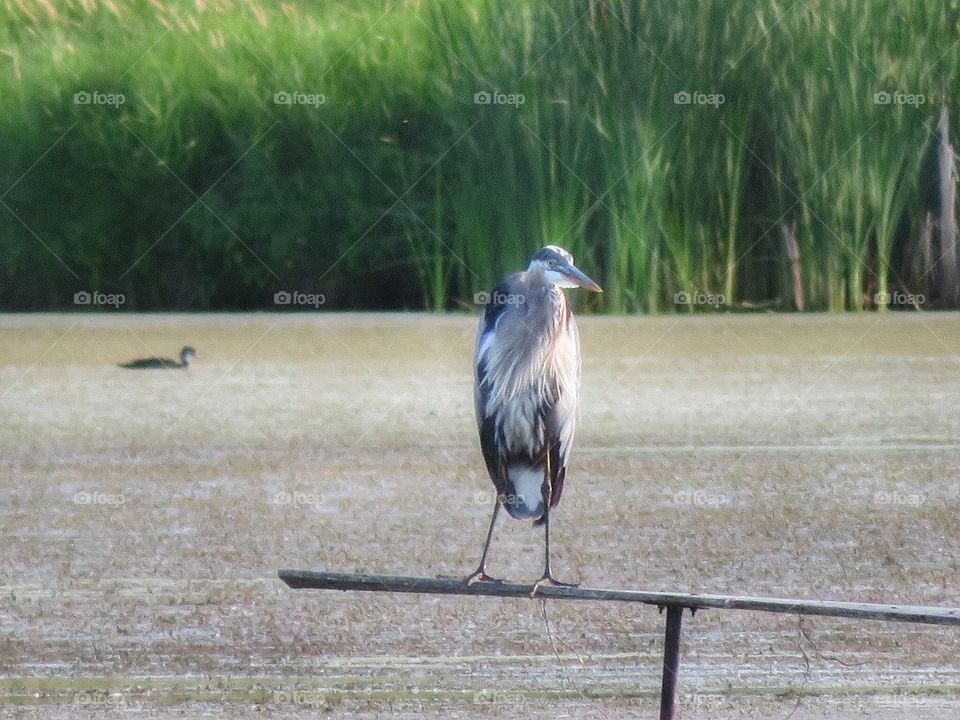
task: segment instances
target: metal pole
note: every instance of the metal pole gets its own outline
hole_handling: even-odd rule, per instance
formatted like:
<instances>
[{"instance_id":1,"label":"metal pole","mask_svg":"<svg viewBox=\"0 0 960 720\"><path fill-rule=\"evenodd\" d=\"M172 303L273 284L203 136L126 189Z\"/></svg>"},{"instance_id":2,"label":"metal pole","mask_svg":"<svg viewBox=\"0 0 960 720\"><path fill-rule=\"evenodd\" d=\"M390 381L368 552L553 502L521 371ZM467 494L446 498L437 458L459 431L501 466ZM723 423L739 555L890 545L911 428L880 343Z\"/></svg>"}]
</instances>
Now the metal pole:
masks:
<instances>
[{"instance_id":1,"label":"metal pole","mask_svg":"<svg viewBox=\"0 0 960 720\"><path fill-rule=\"evenodd\" d=\"M694 610L710 608L729 610L748 610L780 613L960 626L960 608L932 607L739 596L622 590L595 588L539 585L535 597L562 600L635 602L661 607L677 606ZM295 589L317 589L452 595L530 598L535 585L504 582L476 582L471 585L458 577L432 578L289 570L279 570L279 578Z\"/></svg>"},{"instance_id":2,"label":"metal pole","mask_svg":"<svg viewBox=\"0 0 960 720\"><path fill-rule=\"evenodd\" d=\"M662 684L660 710L659 720L673 720L679 667L681 626L683 607L671 605L667 607Z\"/></svg>"}]
</instances>

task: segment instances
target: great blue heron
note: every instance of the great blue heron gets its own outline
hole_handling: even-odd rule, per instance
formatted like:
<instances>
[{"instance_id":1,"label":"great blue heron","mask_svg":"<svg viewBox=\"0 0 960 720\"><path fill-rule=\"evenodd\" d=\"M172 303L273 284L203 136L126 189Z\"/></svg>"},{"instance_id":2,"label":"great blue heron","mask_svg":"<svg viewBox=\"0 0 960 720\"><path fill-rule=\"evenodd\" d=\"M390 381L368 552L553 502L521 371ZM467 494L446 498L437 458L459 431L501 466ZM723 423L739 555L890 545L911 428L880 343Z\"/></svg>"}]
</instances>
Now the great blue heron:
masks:
<instances>
[{"instance_id":1,"label":"great blue heron","mask_svg":"<svg viewBox=\"0 0 960 720\"><path fill-rule=\"evenodd\" d=\"M578 328L562 288L582 287L600 293L601 287L575 267L571 254L557 246L549 245L539 250L532 258L526 271L510 275L487 297L487 304L481 315L474 359L476 416L483 455L497 494L479 567L466 582L496 581L486 574L486 560L496 520L501 504L513 518L530 519L545 528L544 572L534 589L542 584L564 585L551 576L549 538L549 511L559 503L576 425L581 365Z\"/></svg>"},{"instance_id":2,"label":"great blue heron","mask_svg":"<svg viewBox=\"0 0 960 720\"><path fill-rule=\"evenodd\" d=\"M190 359L198 356L197 350L190 346L186 346L181 349L179 362L172 359L155 357L138 359L121 364L118 366L127 369L160 369L164 368L185 369L189 367Z\"/></svg>"}]
</instances>

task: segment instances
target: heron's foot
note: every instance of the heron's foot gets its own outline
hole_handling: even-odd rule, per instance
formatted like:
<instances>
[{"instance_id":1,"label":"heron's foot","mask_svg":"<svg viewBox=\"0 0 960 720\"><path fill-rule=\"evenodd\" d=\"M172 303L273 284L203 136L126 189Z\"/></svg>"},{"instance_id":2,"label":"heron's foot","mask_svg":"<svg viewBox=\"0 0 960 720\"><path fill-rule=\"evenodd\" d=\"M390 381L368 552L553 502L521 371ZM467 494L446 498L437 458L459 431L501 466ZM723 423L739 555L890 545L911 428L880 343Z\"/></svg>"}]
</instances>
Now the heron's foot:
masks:
<instances>
[{"instance_id":1,"label":"heron's foot","mask_svg":"<svg viewBox=\"0 0 960 720\"><path fill-rule=\"evenodd\" d=\"M558 587L578 587L580 583L572 583L560 581L556 579L547 571L534 585L531 593L531 597L535 597L541 587L545 586Z\"/></svg>"},{"instance_id":2,"label":"heron's foot","mask_svg":"<svg viewBox=\"0 0 960 720\"><path fill-rule=\"evenodd\" d=\"M486 573L484 568L477 568L479 569L469 576L465 578L465 582L468 587L478 582L486 582L501 583L504 581L490 576Z\"/></svg>"}]
</instances>

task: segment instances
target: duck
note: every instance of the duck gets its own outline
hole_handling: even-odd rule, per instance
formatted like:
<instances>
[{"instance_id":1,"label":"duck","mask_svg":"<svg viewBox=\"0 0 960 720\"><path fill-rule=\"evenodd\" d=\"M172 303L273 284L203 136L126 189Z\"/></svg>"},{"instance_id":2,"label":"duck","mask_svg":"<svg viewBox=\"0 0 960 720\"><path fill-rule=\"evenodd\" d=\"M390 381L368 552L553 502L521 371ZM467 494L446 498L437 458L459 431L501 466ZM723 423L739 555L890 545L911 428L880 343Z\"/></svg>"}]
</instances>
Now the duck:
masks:
<instances>
[{"instance_id":1,"label":"duck","mask_svg":"<svg viewBox=\"0 0 960 720\"><path fill-rule=\"evenodd\" d=\"M198 357L197 351L191 346L186 346L181 349L179 362L173 359L156 357L136 359L125 363L119 364L118 367L129 369L184 369L188 368L192 358Z\"/></svg>"}]
</instances>

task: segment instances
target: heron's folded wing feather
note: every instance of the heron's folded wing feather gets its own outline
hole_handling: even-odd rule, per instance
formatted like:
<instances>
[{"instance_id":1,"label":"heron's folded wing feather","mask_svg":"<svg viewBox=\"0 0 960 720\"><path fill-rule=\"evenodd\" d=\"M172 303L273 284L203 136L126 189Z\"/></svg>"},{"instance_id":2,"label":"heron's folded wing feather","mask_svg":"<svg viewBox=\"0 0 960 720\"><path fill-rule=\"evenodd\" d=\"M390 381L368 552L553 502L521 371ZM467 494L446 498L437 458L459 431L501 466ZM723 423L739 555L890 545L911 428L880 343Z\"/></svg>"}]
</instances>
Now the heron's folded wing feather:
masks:
<instances>
[{"instance_id":1,"label":"heron's folded wing feather","mask_svg":"<svg viewBox=\"0 0 960 720\"><path fill-rule=\"evenodd\" d=\"M508 309L509 304L503 300L510 295L512 276L497 286L489 296L489 301L480 317L474 360L475 381L474 394L476 416L482 451L489 473L498 492L506 494L511 493L506 464L498 446L496 435L498 422L497 413L490 411L491 398L495 389L493 379L488 376L491 365L489 353L493 351L499 322Z\"/></svg>"}]
</instances>

